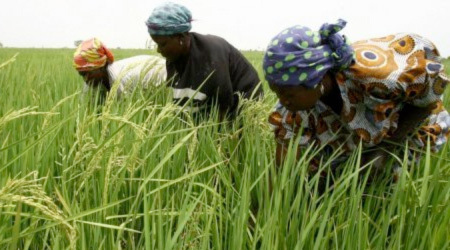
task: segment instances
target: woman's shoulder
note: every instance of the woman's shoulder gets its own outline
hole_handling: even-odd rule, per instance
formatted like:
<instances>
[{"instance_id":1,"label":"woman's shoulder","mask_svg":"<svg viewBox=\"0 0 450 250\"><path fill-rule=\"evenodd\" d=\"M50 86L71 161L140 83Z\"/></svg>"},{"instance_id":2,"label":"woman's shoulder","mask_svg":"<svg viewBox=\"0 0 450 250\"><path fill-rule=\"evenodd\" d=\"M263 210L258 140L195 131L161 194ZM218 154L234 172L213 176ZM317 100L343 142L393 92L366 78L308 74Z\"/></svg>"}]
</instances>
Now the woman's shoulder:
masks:
<instances>
[{"instance_id":1,"label":"woman's shoulder","mask_svg":"<svg viewBox=\"0 0 450 250\"><path fill-rule=\"evenodd\" d=\"M355 62L349 69L344 72L347 75L356 78L369 80L374 82L387 81L394 86L396 82L405 82L412 83L417 77L421 77L426 71L427 62L431 61L435 63L440 62L439 52L432 42L425 38L417 34L411 33L397 33L399 34L390 35L383 37L364 40L353 43L352 45L355 54L354 58ZM396 77L403 72L402 76Z\"/></svg>"},{"instance_id":2,"label":"woman's shoulder","mask_svg":"<svg viewBox=\"0 0 450 250\"><path fill-rule=\"evenodd\" d=\"M386 36L373 38L357 41L351 44L351 45L356 51L360 50L364 50L370 48L377 50L384 51L392 51L396 54L404 56L419 50L433 53L439 55L436 46L428 39L418 34L414 33L397 33L389 35Z\"/></svg>"},{"instance_id":3,"label":"woman's shoulder","mask_svg":"<svg viewBox=\"0 0 450 250\"><path fill-rule=\"evenodd\" d=\"M134 56L115 61L107 67L108 72L110 80L114 81L119 78L123 77L126 75L140 75L141 70L148 67L152 68L156 67L157 68L163 68L165 65L165 59L161 57L157 56L149 55L138 55Z\"/></svg>"},{"instance_id":4,"label":"woman's shoulder","mask_svg":"<svg viewBox=\"0 0 450 250\"><path fill-rule=\"evenodd\" d=\"M115 72L119 72L129 67L133 67L147 65L147 64L156 65L165 65L165 59L161 57L157 56L149 55L136 55L138 56L134 56L118 60L114 62L108 66L108 70L111 71Z\"/></svg>"},{"instance_id":5,"label":"woman's shoulder","mask_svg":"<svg viewBox=\"0 0 450 250\"><path fill-rule=\"evenodd\" d=\"M229 43L223 38L215 35L207 34L201 34L193 32L191 32L191 35L194 41L196 46L202 49L213 50L211 51L224 50L228 50L233 46Z\"/></svg>"},{"instance_id":6,"label":"woman's shoulder","mask_svg":"<svg viewBox=\"0 0 450 250\"><path fill-rule=\"evenodd\" d=\"M191 36L195 39L200 41L207 42L225 43L229 43L223 38L215 35L209 34L202 34L194 32L190 32Z\"/></svg>"},{"instance_id":7,"label":"woman's shoulder","mask_svg":"<svg viewBox=\"0 0 450 250\"><path fill-rule=\"evenodd\" d=\"M111 64L111 66L116 67L122 65L127 65L137 63L154 62L158 62L165 63L165 59L159 56L149 55L137 55L135 56L134 56L126 58L116 61L115 62Z\"/></svg>"}]
</instances>

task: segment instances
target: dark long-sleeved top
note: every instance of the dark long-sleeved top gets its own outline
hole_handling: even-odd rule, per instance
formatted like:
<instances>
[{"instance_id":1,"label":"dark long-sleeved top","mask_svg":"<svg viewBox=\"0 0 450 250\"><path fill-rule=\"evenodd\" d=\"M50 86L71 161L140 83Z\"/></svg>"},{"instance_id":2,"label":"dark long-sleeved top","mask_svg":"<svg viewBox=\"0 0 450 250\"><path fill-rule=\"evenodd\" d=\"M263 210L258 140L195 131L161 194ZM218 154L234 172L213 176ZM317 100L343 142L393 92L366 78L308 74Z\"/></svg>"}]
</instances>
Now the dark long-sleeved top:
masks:
<instances>
[{"instance_id":1,"label":"dark long-sleeved top","mask_svg":"<svg viewBox=\"0 0 450 250\"><path fill-rule=\"evenodd\" d=\"M238 104L238 96L239 94L246 98L250 98L255 91L253 97L260 97L263 93L262 88L257 72L247 59L234 47L222 38L211 35L203 35L191 32L189 34L191 39L189 55L174 62L166 62L168 77L170 86L174 88L174 101L178 101L183 105L189 98L193 98L192 102L195 110L198 110L216 103L221 111L234 112ZM202 86L197 93L196 90Z\"/></svg>"}]
</instances>

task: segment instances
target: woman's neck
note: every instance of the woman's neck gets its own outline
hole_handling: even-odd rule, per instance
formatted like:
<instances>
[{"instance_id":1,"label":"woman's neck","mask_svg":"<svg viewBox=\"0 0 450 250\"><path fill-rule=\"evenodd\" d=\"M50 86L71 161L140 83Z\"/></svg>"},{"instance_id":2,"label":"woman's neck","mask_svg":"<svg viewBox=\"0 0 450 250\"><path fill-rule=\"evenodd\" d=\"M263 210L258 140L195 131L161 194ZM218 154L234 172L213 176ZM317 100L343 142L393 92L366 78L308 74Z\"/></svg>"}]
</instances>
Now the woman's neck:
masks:
<instances>
[{"instance_id":1,"label":"woman's neck","mask_svg":"<svg viewBox=\"0 0 450 250\"><path fill-rule=\"evenodd\" d=\"M107 92L108 90L109 92L112 87L112 83L110 83L109 75L107 70L105 67L105 73L102 78L102 80L101 80L103 85L107 90Z\"/></svg>"},{"instance_id":2,"label":"woman's neck","mask_svg":"<svg viewBox=\"0 0 450 250\"><path fill-rule=\"evenodd\" d=\"M320 100L332 109L335 113L340 114L342 109L343 103L339 87L336 81L335 75L331 73L327 73L321 83L324 87L324 92Z\"/></svg>"},{"instance_id":3,"label":"woman's neck","mask_svg":"<svg viewBox=\"0 0 450 250\"><path fill-rule=\"evenodd\" d=\"M187 58L189 56L191 45L191 37L190 33L186 33L188 34L183 35L182 42L183 40L184 46L181 57Z\"/></svg>"}]
</instances>

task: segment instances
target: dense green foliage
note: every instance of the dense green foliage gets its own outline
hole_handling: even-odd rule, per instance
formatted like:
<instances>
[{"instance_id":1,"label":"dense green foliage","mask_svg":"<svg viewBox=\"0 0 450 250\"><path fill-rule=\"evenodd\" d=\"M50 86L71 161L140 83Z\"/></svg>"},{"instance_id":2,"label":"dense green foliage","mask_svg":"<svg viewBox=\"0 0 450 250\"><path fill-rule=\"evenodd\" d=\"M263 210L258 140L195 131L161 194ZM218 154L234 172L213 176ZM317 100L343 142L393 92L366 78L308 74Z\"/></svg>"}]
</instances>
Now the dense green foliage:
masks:
<instances>
[{"instance_id":1,"label":"dense green foliage","mask_svg":"<svg viewBox=\"0 0 450 250\"><path fill-rule=\"evenodd\" d=\"M389 175L366 186L367 176L359 173L360 152L356 152L343 166L334 180L335 185L322 194L318 192L318 176L308 176L306 172L308 159L314 155L314 150L306 151L296 163L291 151L284 166L277 170L274 163L275 142L266 120L276 100L264 81L266 96L259 102L245 103L241 114L234 123L220 123L214 113L197 123L190 114L172 103L170 89L160 86L143 91L139 89L130 97L116 101L110 97L102 108L89 107L81 97L82 79L71 66L73 49L0 49L0 66L18 53L15 61L0 67L0 249L209 249L392 249L448 249L450 245L450 153L449 144L438 154L426 152L419 165L406 166L403 154L392 160L403 164L402 176L397 183L392 183ZM261 52L244 53L261 74ZM117 59L149 52L144 50L114 50ZM446 98L446 107L450 107L450 98ZM450 64L447 60L447 69L450 74ZM321 166L329 167L328 161Z\"/></svg>"}]
</instances>

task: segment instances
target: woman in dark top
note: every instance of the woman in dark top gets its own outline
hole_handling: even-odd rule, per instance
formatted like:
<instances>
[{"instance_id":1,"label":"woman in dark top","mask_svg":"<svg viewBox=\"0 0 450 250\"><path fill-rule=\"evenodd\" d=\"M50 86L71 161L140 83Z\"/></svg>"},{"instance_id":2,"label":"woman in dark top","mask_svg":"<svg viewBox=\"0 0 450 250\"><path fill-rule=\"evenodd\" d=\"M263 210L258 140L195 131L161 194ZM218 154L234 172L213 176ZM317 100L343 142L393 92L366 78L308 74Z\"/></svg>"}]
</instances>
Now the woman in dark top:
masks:
<instances>
[{"instance_id":1,"label":"woman in dark top","mask_svg":"<svg viewBox=\"0 0 450 250\"><path fill-rule=\"evenodd\" d=\"M192 103L191 107L193 111L199 111L214 104L218 105L221 116L228 112L233 116L238 105L239 95L247 99L261 96L263 92L257 72L245 57L234 47L222 38L211 35L206 35L190 32L192 19L190 11L183 6L172 3L167 3L159 7L155 8L146 23L150 36L158 46L158 51L166 60L166 65L170 87L174 88L173 99L181 105L192 98Z\"/></svg>"}]
</instances>

